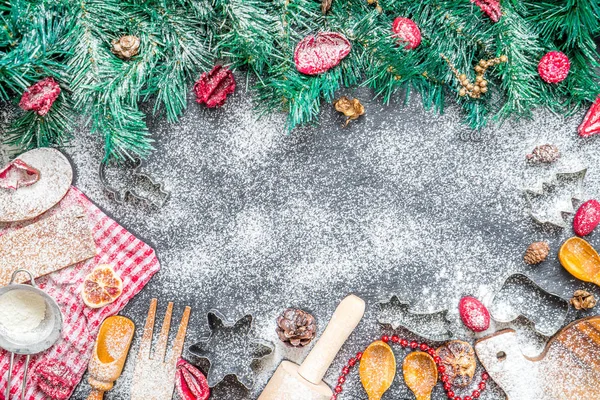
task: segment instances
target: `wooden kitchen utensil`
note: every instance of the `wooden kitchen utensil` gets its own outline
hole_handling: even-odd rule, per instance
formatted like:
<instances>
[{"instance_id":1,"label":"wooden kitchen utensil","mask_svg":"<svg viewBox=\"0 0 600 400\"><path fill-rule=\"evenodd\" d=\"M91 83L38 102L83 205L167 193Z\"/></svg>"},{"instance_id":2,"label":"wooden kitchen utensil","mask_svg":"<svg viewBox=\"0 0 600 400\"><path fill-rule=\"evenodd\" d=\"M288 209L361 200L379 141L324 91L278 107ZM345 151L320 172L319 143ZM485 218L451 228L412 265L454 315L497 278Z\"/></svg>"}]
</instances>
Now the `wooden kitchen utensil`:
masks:
<instances>
[{"instance_id":1,"label":"wooden kitchen utensil","mask_svg":"<svg viewBox=\"0 0 600 400\"><path fill-rule=\"evenodd\" d=\"M113 316L107 318L103 323L100 328L98 336L89 365L89 376L88 381L92 388L88 400L102 400L105 392L109 390L114 386L114 382L120 377L129 351L130 345L134 335L135 327L134 323L130 319L120 316Z\"/></svg>"},{"instance_id":2,"label":"wooden kitchen utensil","mask_svg":"<svg viewBox=\"0 0 600 400\"><path fill-rule=\"evenodd\" d=\"M394 354L390 346L382 341L375 341L368 346L363 353L360 361L359 374L362 384L368 396L369 400L380 400L382 396L391 386L396 373L396 362Z\"/></svg>"},{"instance_id":3,"label":"wooden kitchen utensil","mask_svg":"<svg viewBox=\"0 0 600 400\"><path fill-rule=\"evenodd\" d=\"M356 296L350 294L337 307L327 327L301 366L288 361L283 361L279 366L258 399L263 400L329 400L333 394L332 390L321 380L340 349L362 318L365 308L365 302Z\"/></svg>"},{"instance_id":4,"label":"wooden kitchen utensil","mask_svg":"<svg viewBox=\"0 0 600 400\"><path fill-rule=\"evenodd\" d=\"M572 237L564 242L559 251L559 259L563 267L575 277L583 281L590 282L600 285L600 257L594 248L584 239L577 237Z\"/></svg>"},{"instance_id":5,"label":"wooden kitchen utensil","mask_svg":"<svg viewBox=\"0 0 600 400\"><path fill-rule=\"evenodd\" d=\"M477 356L491 377L506 393L508 400L557 400L600 399L600 317L595 316L576 321L564 328L548 342L547 346L539 356L531 358L525 356L521 353L515 330L508 329L503 330L479 340L474 344Z\"/></svg>"},{"instance_id":6,"label":"wooden kitchen utensil","mask_svg":"<svg viewBox=\"0 0 600 400\"><path fill-rule=\"evenodd\" d=\"M428 353L417 351L408 354L405 358L403 364L403 372L405 382L408 387L415 395L417 400L430 400L432 391L438 380L438 376L437 367L434 360Z\"/></svg>"},{"instance_id":7,"label":"wooden kitchen utensil","mask_svg":"<svg viewBox=\"0 0 600 400\"><path fill-rule=\"evenodd\" d=\"M189 306L185 308L170 356L166 358L167 347L173 307L173 302L169 302L154 354L151 354L151 349L157 303L157 299L153 298L151 303L136 360L131 391L131 400L168 400L172 398L175 385L176 364L182 353L191 309Z\"/></svg>"}]
</instances>

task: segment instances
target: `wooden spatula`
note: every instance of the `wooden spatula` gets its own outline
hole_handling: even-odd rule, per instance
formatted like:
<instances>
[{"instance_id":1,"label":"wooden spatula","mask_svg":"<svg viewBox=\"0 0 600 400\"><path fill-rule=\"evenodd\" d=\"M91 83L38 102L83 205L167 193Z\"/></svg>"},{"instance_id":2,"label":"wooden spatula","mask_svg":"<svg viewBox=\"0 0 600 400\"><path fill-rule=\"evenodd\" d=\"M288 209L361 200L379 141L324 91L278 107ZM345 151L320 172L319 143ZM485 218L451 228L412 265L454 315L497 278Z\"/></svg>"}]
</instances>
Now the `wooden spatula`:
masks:
<instances>
[{"instance_id":1,"label":"wooden spatula","mask_svg":"<svg viewBox=\"0 0 600 400\"><path fill-rule=\"evenodd\" d=\"M408 387L415 395L417 400L430 400L432 391L438 380L438 374L435 362L429 354L420 351L416 351L407 355L403 363L403 370L405 382Z\"/></svg>"},{"instance_id":2,"label":"wooden spatula","mask_svg":"<svg viewBox=\"0 0 600 400\"><path fill-rule=\"evenodd\" d=\"M135 327L133 322L127 318L120 316L113 316L106 319L101 326L99 333L89 365L89 377L88 381L92 388L88 400L99 400L103 399L104 393L109 390L114 386L114 382L120 377L125 363L134 334Z\"/></svg>"}]
</instances>

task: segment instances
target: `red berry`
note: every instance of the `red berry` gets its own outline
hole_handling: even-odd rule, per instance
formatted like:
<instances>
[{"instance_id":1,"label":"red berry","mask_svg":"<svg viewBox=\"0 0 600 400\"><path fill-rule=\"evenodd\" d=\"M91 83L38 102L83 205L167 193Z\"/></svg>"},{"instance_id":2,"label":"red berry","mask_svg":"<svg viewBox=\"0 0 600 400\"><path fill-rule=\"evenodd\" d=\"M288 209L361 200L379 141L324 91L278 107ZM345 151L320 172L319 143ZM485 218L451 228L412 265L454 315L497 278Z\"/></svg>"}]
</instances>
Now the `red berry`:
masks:
<instances>
[{"instance_id":1,"label":"red berry","mask_svg":"<svg viewBox=\"0 0 600 400\"><path fill-rule=\"evenodd\" d=\"M408 340L404 339L401 339L400 341L400 345L403 347L407 347L409 343Z\"/></svg>"},{"instance_id":2,"label":"red berry","mask_svg":"<svg viewBox=\"0 0 600 400\"><path fill-rule=\"evenodd\" d=\"M360 360L361 360L363 354L362 352L358 352L356 355L355 359L359 361Z\"/></svg>"},{"instance_id":3,"label":"red berry","mask_svg":"<svg viewBox=\"0 0 600 400\"><path fill-rule=\"evenodd\" d=\"M346 366L345 365L342 369L342 374L344 375L348 375L350 371L348 367Z\"/></svg>"},{"instance_id":4,"label":"red berry","mask_svg":"<svg viewBox=\"0 0 600 400\"><path fill-rule=\"evenodd\" d=\"M429 346L426 344L425 343L421 343L419 346L420 350L426 352L429 350Z\"/></svg>"},{"instance_id":5,"label":"red berry","mask_svg":"<svg viewBox=\"0 0 600 400\"><path fill-rule=\"evenodd\" d=\"M472 394L472 397L475 398L479 398L480 396L480 392L476 390L474 390Z\"/></svg>"},{"instance_id":6,"label":"red berry","mask_svg":"<svg viewBox=\"0 0 600 400\"><path fill-rule=\"evenodd\" d=\"M501 6L499 0L472 0L472 2L476 4L493 22L498 22L502 15Z\"/></svg>"},{"instance_id":7,"label":"red berry","mask_svg":"<svg viewBox=\"0 0 600 400\"><path fill-rule=\"evenodd\" d=\"M449 391L451 388L451 384L448 382L444 383L443 386L445 391Z\"/></svg>"},{"instance_id":8,"label":"red berry","mask_svg":"<svg viewBox=\"0 0 600 400\"><path fill-rule=\"evenodd\" d=\"M592 199L582 204L576 212L573 222L573 227L576 234L580 236L585 236L591 233L600 223L600 203L596 200Z\"/></svg>"},{"instance_id":9,"label":"red berry","mask_svg":"<svg viewBox=\"0 0 600 400\"><path fill-rule=\"evenodd\" d=\"M455 397L455 396L454 392L450 390L451 391L447 391L447 397L450 399L454 399Z\"/></svg>"},{"instance_id":10,"label":"red berry","mask_svg":"<svg viewBox=\"0 0 600 400\"><path fill-rule=\"evenodd\" d=\"M338 379L338 383L340 384L344 384L346 380L345 376L340 376Z\"/></svg>"},{"instance_id":11,"label":"red berry","mask_svg":"<svg viewBox=\"0 0 600 400\"><path fill-rule=\"evenodd\" d=\"M39 115L42 116L46 115L50 110L53 104L59 96L61 89L59 85L52 77L48 77L39 81L25 90L22 95L19 105L24 111L33 111Z\"/></svg>"},{"instance_id":12,"label":"red berry","mask_svg":"<svg viewBox=\"0 0 600 400\"><path fill-rule=\"evenodd\" d=\"M592 135L600 133L600 96L598 96L596 100L590 108L586 114L583 121L578 128L578 132L581 137L588 137Z\"/></svg>"},{"instance_id":13,"label":"red berry","mask_svg":"<svg viewBox=\"0 0 600 400\"><path fill-rule=\"evenodd\" d=\"M449 382L449 378L450 379L448 375L442 375L441 379L443 383Z\"/></svg>"},{"instance_id":14,"label":"red berry","mask_svg":"<svg viewBox=\"0 0 600 400\"><path fill-rule=\"evenodd\" d=\"M334 391L339 394L340 393L343 391L342 387L338 385L338 386L335 387Z\"/></svg>"},{"instance_id":15,"label":"red berry","mask_svg":"<svg viewBox=\"0 0 600 400\"><path fill-rule=\"evenodd\" d=\"M441 358L438 356L434 356L434 361L436 364L440 364L441 362Z\"/></svg>"},{"instance_id":16,"label":"red berry","mask_svg":"<svg viewBox=\"0 0 600 400\"><path fill-rule=\"evenodd\" d=\"M471 400L473 399L469 396L466 396L465 395L464 400Z\"/></svg>"},{"instance_id":17,"label":"red berry","mask_svg":"<svg viewBox=\"0 0 600 400\"><path fill-rule=\"evenodd\" d=\"M416 349L419 345L416 341L412 341L410 344L410 346L412 349Z\"/></svg>"},{"instance_id":18,"label":"red berry","mask_svg":"<svg viewBox=\"0 0 600 400\"><path fill-rule=\"evenodd\" d=\"M481 332L487 330L490 324L490 314L486 307L477 299L473 297L467 296L461 299L459 303L459 314L465 326L475 332Z\"/></svg>"},{"instance_id":19,"label":"red berry","mask_svg":"<svg viewBox=\"0 0 600 400\"><path fill-rule=\"evenodd\" d=\"M486 383L484 382L480 382L478 386L481 391L485 390L486 388Z\"/></svg>"},{"instance_id":20,"label":"red berry","mask_svg":"<svg viewBox=\"0 0 600 400\"><path fill-rule=\"evenodd\" d=\"M416 49L420 45L421 41L421 33L419 28L415 22L408 18L402 17L397 17L393 22L392 30L394 34L393 36L397 38L399 43L406 44L404 49L411 50Z\"/></svg>"},{"instance_id":21,"label":"red berry","mask_svg":"<svg viewBox=\"0 0 600 400\"><path fill-rule=\"evenodd\" d=\"M570 62L568 58L564 53L557 51L552 51L545 54L540 61L538 65L538 73L543 80L548 83L558 83L564 80L568 75L570 68Z\"/></svg>"},{"instance_id":22,"label":"red berry","mask_svg":"<svg viewBox=\"0 0 600 400\"><path fill-rule=\"evenodd\" d=\"M444 365L440 365L439 367L438 365L438 371L441 373L445 373L446 369Z\"/></svg>"},{"instance_id":23,"label":"red berry","mask_svg":"<svg viewBox=\"0 0 600 400\"><path fill-rule=\"evenodd\" d=\"M390 339L389 336L385 336L385 335L381 337L381 340L386 343L388 343Z\"/></svg>"},{"instance_id":24,"label":"red berry","mask_svg":"<svg viewBox=\"0 0 600 400\"><path fill-rule=\"evenodd\" d=\"M196 102L200 104L204 104L209 108L221 107L225 102L228 95L234 92L236 87L235 79L233 73L226 67L217 64L210 72L204 72L194 86L194 90L196 95Z\"/></svg>"},{"instance_id":25,"label":"red berry","mask_svg":"<svg viewBox=\"0 0 600 400\"><path fill-rule=\"evenodd\" d=\"M433 357L437 354L436 353L435 349L434 349L430 347L427 351L427 353Z\"/></svg>"},{"instance_id":26,"label":"red berry","mask_svg":"<svg viewBox=\"0 0 600 400\"><path fill-rule=\"evenodd\" d=\"M460 396L457 396L453 399L456 400L462 400Z\"/></svg>"},{"instance_id":27,"label":"red berry","mask_svg":"<svg viewBox=\"0 0 600 400\"><path fill-rule=\"evenodd\" d=\"M351 358L348 362L348 364L350 367L354 367L357 361L355 358Z\"/></svg>"},{"instance_id":28,"label":"red berry","mask_svg":"<svg viewBox=\"0 0 600 400\"><path fill-rule=\"evenodd\" d=\"M391 338L392 342L394 343L398 343L400 339L399 338L397 335L393 335Z\"/></svg>"},{"instance_id":29,"label":"red berry","mask_svg":"<svg viewBox=\"0 0 600 400\"><path fill-rule=\"evenodd\" d=\"M330 399L331 400L337 400L337 395L335 394L333 394Z\"/></svg>"},{"instance_id":30,"label":"red berry","mask_svg":"<svg viewBox=\"0 0 600 400\"><path fill-rule=\"evenodd\" d=\"M483 372L482 375L481 374L483 380L486 381L489 379L489 374L487 372Z\"/></svg>"}]
</instances>

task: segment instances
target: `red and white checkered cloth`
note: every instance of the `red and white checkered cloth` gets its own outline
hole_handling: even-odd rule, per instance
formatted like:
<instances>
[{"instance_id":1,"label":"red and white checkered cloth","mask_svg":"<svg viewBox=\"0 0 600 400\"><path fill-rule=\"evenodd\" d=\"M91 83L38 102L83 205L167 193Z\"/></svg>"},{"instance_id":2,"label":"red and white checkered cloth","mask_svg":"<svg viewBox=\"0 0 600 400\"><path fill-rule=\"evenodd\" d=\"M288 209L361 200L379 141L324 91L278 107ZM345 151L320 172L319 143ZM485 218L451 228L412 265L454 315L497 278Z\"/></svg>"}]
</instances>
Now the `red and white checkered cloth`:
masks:
<instances>
[{"instance_id":1,"label":"red and white checkered cloth","mask_svg":"<svg viewBox=\"0 0 600 400\"><path fill-rule=\"evenodd\" d=\"M71 393L76 385L81 379L88 365L99 328L105 318L119 313L132 297L140 291L160 268L159 263L154 251L151 247L139 240L96 207L85 195L76 188L72 187L63 200L56 206L37 219L44 218L57 212L77 205L81 206L87 211L97 248L97 257L50 274L37 280L38 286L56 300L62 312L64 321L62 337L56 344L44 353L32 357L29 370L30 376L39 364L53 360L64 362L73 373ZM123 293L115 302L99 309L91 309L84 304L79 294L79 290L86 275L99 264L110 264L123 280ZM16 357L11 383L11 398L17 399L20 391L23 374L24 357ZM10 355L5 351L0 349L0 400L10 400L4 398ZM26 400L43 400L49 398L36 385L32 379L27 379ZM4 227L0 226L0 235L19 228L23 225L15 223Z\"/></svg>"}]
</instances>

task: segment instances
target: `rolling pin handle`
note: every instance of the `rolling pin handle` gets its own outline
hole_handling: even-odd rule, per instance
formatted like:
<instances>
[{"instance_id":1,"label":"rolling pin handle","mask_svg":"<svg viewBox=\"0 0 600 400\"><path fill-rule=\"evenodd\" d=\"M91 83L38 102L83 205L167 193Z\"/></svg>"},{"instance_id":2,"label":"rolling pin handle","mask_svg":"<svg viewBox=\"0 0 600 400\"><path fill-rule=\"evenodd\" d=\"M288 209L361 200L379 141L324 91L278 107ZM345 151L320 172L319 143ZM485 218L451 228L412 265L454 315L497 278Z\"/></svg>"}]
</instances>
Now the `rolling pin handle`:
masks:
<instances>
[{"instance_id":1,"label":"rolling pin handle","mask_svg":"<svg viewBox=\"0 0 600 400\"><path fill-rule=\"evenodd\" d=\"M104 393L105 392L94 389L93 388L90 394L87 399L88 400L103 400Z\"/></svg>"},{"instance_id":2,"label":"rolling pin handle","mask_svg":"<svg viewBox=\"0 0 600 400\"><path fill-rule=\"evenodd\" d=\"M308 381L316 385L320 384L325 374L342 346L361 320L365 310L365 301L354 295L349 295L338 305L325 330L313 348L299 368L298 374Z\"/></svg>"}]
</instances>

